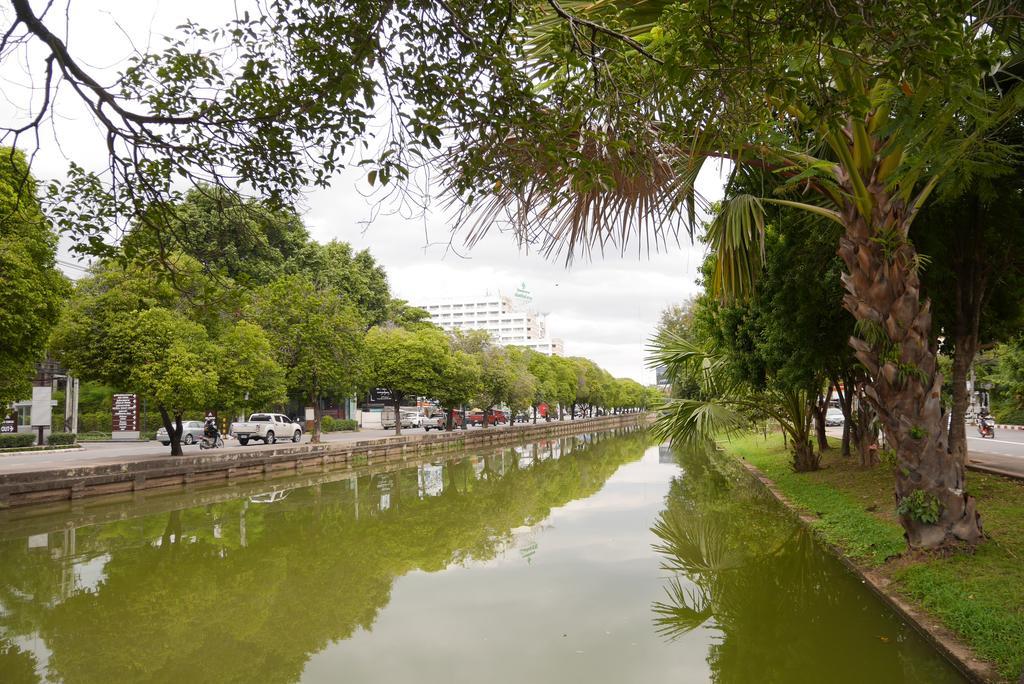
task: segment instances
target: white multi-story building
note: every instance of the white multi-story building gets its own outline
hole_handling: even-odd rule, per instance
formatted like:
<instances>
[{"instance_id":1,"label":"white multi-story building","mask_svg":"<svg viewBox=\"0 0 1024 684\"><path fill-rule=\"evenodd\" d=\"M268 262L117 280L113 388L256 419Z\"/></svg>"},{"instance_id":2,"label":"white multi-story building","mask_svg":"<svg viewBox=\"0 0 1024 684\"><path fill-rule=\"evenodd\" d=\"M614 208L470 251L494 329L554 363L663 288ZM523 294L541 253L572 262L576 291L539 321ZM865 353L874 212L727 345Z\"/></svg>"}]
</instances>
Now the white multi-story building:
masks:
<instances>
[{"instance_id":1,"label":"white multi-story building","mask_svg":"<svg viewBox=\"0 0 1024 684\"><path fill-rule=\"evenodd\" d=\"M452 297L414 304L430 313L432 322L447 331L462 330L482 330L488 332L497 344L527 347L548 355L564 355L562 339L548 337L545 316L526 308L525 301L516 301L500 294L487 293L483 296Z\"/></svg>"}]
</instances>

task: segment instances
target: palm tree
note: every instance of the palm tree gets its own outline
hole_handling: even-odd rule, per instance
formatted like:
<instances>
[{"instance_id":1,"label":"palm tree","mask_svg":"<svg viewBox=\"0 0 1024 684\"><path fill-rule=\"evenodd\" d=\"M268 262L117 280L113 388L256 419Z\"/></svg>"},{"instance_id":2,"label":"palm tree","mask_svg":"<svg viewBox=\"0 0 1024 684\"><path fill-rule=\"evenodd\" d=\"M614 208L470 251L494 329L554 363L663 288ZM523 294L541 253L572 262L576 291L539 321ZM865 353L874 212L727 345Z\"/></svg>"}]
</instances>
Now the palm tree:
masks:
<instances>
[{"instance_id":1,"label":"palm tree","mask_svg":"<svg viewBox=\"0 0 1024 684\"><path fill-rule=\"evenodd\" d=\"M805 389L785 386L756 391L733 378L726 355L666 331L652 342L649 362L652 367L665 366L674 383L681 381L697 388L697 397L669 398L662 404L665 412L655 424L654 431L659 438L672 440L676 444L699 446L719 437L727 436L748 428L753 418L766 416L776 421L791 441L794 470L801 472L817 470L821 455L814 452L812 436L812 394Z\"/></svg>"},{"instance_id":2,"label":"palm tree","mask_svg":"<svg viewBox=\"0 0 1024 684\"><path fill-rule=\"evenodd\" d=\"M898 502L914 493L940 505L939 521L923 520L911 510L900 517L912 548L979 541L982 527L972 498L964 492L964 466L949 454L940 404L942 377L938 369L929 301L922 297L919 275L923 261L908 238L910 227L939 184L947 175L1000 164L1013 152L992 137L1024 104L1017 72L1021 70L1021 15L1014 2L899 0L885 3L745 0L724 13L701 9L694 3L644 3L643 19L631 25L636 2L550 2L531 56L543 83L523 120L504 122L485 136L470 135L453 158L451 189L469 202L470 242L502 219L515 226L521 240L568 255L658 241L695 225L696 209L707 206L696 191L696 178L707 161L728 160L734 177L753 169L780 179L772 197L728 193L706 236L719 258L712 285L725 297L742 296L753 287L760 261L764 204L788 206L836 221L844 230L837 249L846 267L844 305L858 322L858 334L849 341L871 379L865 395L876 410L898 463L895 487Z\"/></svg>"}]
</instances>

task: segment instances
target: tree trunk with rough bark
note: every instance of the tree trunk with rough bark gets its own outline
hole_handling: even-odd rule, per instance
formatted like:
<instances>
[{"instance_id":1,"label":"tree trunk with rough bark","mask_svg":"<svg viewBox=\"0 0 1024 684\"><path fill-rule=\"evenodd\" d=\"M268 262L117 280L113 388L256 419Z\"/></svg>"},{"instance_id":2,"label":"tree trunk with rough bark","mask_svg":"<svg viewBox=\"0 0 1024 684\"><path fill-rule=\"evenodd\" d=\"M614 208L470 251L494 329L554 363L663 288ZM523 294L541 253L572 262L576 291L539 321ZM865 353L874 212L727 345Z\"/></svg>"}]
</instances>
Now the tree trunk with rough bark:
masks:
<instances>
[{"instance_id":1,"label":"tree trunk with rough bark","mask_svg":"<svg viewBox=\"0 0 1024 684\"><path fill-rule=\"evenodd\" d=\"M965 420L969 399L967 383L970 368L977 350L978 336L958 336L954 341L955 348L951 381L952 385L952 402L949 427L949 449L954 458L966 466L968 455Z\"/></svg>"},{"instance_id":2,"label":"tree trunk with rough bark","mask_svg":"<svg viewBox=\"0 0 1024 684\"><path fill-rule=\"evenodd\" d=\"M917 253L907 237L911 218L903 202L875 180L877 170L867 186L872 212L867 218L851 203L841 210L845 233L837 250L846 267L844 305L857 319L857 333L849 342L871 378L864 394L878 413L888 444L896 453L895 498L910 548L935 548L959 542L976 543L982 536L980 517L976 512L974 499L964 491L964 464L947 451L947 429L941 413L942 375L938 369L929 300L921 297ZM851 180L842 167L836 178L850 197L855 196ZM928 508L938 503L938 520L929 521Z\"/></svg>"},{"instance_id":3,"label":"tree trunk with rough bark","mask_svg":"<svg viewBox=\"0 0 1024 684\"><path fill-rule=\"evenodd\" d=\"M793 466L796 472L810 472L818 469L820 461L820 454L816 454L812 444L809 442L794 442Z\"/></svg>"},{"instance_id":4,"label":"tree trunk with rough bark","mask_svg":"<svg viewBox=\"0 0 1024 684\"><path fill-rule=\"evenodd\" d=\"M875 416L873 408L863 399L862 387L857 393L857 409L852 412L851 431L851 441L858 454L861 467L873 467L877 462L877 452L878 448L877 441L878 436L873 426Z\"/></svg>"}]
</instances>

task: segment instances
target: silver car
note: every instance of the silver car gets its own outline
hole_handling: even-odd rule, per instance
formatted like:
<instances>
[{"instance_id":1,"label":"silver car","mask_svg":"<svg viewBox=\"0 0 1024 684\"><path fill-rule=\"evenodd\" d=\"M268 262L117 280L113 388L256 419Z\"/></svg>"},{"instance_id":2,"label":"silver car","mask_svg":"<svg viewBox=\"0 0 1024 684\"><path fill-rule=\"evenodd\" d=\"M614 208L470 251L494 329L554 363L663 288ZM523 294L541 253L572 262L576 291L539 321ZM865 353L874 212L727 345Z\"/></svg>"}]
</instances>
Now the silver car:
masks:
<instances>
[{"instance_id":1,"label":"silver car","mask_svg":"<svg viewBox=\"0 0 1024 684\"><path fill-rule=\"evenodd\" d=\"M204 431L204 423L201 421L183 421L181 441L183 445L190 445L197 442L202 438ZM170 440L167 430L162 427L156 432L156 440L166 446L170 444Z\"/></svg>"}]
</instances>

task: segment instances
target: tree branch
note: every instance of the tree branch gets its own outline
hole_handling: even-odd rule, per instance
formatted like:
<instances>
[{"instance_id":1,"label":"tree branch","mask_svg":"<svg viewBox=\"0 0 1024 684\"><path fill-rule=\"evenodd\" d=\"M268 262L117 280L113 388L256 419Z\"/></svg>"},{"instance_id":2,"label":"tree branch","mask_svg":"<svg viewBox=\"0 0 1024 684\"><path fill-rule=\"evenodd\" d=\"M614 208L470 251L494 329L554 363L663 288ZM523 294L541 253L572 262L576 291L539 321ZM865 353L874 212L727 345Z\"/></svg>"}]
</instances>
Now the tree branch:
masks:
<instances>
[{"instance_id":1,"label":"tree branch","mask_svg":"<svg viewBox=\"0 0 1024 684\"><path fill-rule=\"evenodd\" d=\"M29 31L49 47L52 55L65 75L70 79L76 80L88 88L100 102L108 105L123 119L140 125L153 124L161 124L178 125L194 123L198 120L197 115L179 117L138 114L125 109L117 102L116 98L79 66L71 56L65 44L45 26L33 12L28 0L11 0L16 13L17 21L24 24ZM94 109L100 109L98 105Z\"/></svg>"},{"instance_id":2,"label":"tree branch","mask_svg":"<svg viewBox=\"0 0 1024 684\"><path fill-rule=\"evenodd\" d=\"M622 33L615 31L590 20L580 18L567 12L559 3L557 0L548 0L548 3L556 13L559 16L567 20L571 27L577 24L588 28L623 42L645 57L659 64L664 64L663 60L657 57L650 52L640 43L634 39Z\"/></svg>"}]
</instances>

